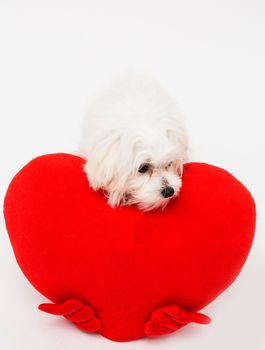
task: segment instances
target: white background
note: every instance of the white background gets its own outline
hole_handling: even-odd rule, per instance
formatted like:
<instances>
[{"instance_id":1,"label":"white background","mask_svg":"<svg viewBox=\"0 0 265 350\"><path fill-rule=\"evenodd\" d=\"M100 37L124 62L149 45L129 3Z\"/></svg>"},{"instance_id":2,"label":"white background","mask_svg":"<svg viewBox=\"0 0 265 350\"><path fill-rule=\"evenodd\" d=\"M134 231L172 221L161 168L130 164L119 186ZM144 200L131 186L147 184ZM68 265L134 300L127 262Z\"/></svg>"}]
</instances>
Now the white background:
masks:
<instances>
[{"instance_id":1,"label":"white background","mask_svg":"<svg viewBox=\"0 0 265 350\"><path fill-rule=\"evenodd\" d=\"M265 142L265 109L264 105L265 81L265 2L261 0L136 0L132 1L120 0L31 0L0 0L0 191L2 200L8 184L17 171L32 158L40 154L58 152L75 152L80 135L82 116L88 95L118 73L129 67L152 74L166 86L177 98L187 120L191 144L191 160L207 162L226 168L248 187L256 200L258 215L256 236L251 254L241 274L231 288L203 311L214 319L210 326L190 325L177 333L155 340L146 339L128 343L115 343L97 335L88 335L80 332L68 322L39 312L36 306L45 299L33 289L21 273L15 261L1 215L0 260L0 350L123 349L143 349L220 350L224 349L257 350L265 349L264 315L265 309L265 256L264 252L265 208L264 162Z\"/></svg>"}]
</instances>

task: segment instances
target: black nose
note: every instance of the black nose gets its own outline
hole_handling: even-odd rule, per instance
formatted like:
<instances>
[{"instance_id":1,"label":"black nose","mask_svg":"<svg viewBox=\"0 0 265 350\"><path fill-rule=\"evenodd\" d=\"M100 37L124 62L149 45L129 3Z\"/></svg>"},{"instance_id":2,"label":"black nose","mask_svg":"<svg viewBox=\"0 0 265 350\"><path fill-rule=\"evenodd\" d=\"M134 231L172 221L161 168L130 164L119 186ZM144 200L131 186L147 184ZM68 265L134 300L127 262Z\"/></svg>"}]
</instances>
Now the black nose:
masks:
<instances>
[{"instance_id":1,"label":"black nose","mask_svg":"<svg viewBox=\"0 0 265 350\"><path fill-rule=\"evenodd\" d=\"M161 193L164 198L166 198L170 197L174 195L174 189L172 187L168 186L164 188L161 192Z\"/></svg>"}]
</instances>

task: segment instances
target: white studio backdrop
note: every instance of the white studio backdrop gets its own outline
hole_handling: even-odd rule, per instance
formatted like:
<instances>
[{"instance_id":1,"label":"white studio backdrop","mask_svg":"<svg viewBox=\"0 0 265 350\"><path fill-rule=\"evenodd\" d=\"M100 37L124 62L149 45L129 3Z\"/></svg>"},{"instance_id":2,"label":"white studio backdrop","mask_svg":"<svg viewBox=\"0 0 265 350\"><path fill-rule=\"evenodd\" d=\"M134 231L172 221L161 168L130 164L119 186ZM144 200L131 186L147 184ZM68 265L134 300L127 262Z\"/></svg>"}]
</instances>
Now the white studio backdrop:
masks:
<instances>
[{"instance_id":1,"label":"white studio backdrop","mask_svg":"<svg viewBox=\"0 0 265 350\"><path fill-rule=\"evenodd\" d=\"M191 160L211 163L225 168L243 182L252 193L256 201L258 214L256 236L251 254L240 276L232 286L204 311L212 317L213 323L209 326L191 325L177 333L154 340L143 340L127 343L115 343L98 336L81 333L68 323L39 312L36 306L45 299L31 287L17 266L8 240L3 217L1 213L0 260L0 311L0 350L86 349L90 348L119 349L142 349L221 350L226 349L265 350L265 340L263 315L265 311L265 237L265 187L264 183L265 121L265 2L261 0L136 0L132 1L120 0L45 0L0 0L0 184L1 206L7 186L17 171L32 158L41 154L60 152L75 153L80 138L82 117L89 94L108 82L112 77L130 67L138 71L152 74L175 95L186 118L191 147Z\"/></svg>"}]
</instances>

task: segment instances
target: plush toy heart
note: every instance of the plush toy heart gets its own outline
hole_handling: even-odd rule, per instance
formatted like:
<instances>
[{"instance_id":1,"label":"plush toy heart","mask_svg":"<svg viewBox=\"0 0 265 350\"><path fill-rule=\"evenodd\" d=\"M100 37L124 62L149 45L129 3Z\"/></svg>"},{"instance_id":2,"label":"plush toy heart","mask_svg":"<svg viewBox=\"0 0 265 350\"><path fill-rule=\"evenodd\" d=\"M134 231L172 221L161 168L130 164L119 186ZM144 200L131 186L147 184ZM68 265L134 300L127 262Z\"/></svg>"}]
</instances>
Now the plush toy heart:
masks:
<instances>
[{"instance_id":1,"label":"plush toy heart","mask_svg":"<svg viewBox=\"0 0 265 350\"><path fill-rule=\"evenodd\" d=\"M5 219L11 242L18 262L23 272L36 289L55 304L41 304L40 309L56 315L63 315L81 329L91 332L95 331L112 340L125 341L153 335L169 333L191 322L208 323L210 318L197 312L214 299L231 284L239 273L247 257L253 238L255 226L255 204L248 190L229 173L217 167L201 163L190 163L185 165L182 190L179 198L173 199L163 212L159 210L145 213L134 207L111 208L102 193L93 191L90 187L83 169L84 160L76 156L65 154L54 154L38 157L25 166L12 180L5 198Z\"/></svg>"}]
</instances>

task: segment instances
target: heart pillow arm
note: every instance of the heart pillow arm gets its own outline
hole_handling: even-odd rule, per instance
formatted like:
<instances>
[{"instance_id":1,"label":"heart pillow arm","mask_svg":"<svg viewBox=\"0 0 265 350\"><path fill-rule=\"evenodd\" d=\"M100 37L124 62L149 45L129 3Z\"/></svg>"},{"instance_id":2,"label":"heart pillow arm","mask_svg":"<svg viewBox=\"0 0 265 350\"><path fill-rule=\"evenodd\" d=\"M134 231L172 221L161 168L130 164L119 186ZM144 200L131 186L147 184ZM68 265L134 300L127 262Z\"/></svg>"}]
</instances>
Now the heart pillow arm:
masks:
<instances>
[{"instance_id":1,"label":"heart pillow arm","mask_svg":"<svg viewBox=\"0 0 265 350\"><path fill-rule=\"evenodd\" d=\"M56 304L49 303L39 304L39 310L55 315L60 316L64 316L68 320L75 324L79 329L88 332L94 332L98 331L101 327L101 323L99 319L95 315L93 308L87 305L82 304L81 302L75 299L70 299L62 303Z\"/></svg>"},{"instance_id":2,"label":"heart pillow arm","mask_svg":"<svg viewBox=\"0 0 265 350\"><path fill-rule=\"evenodd\" d=\"M212 321L209 317L201 313L195 312L189 312L176 305L167 306L157 309L152 312L150 319L145 325L144 329L146 336L157 336L171 333L192 322L200 324L208 324Z\"/></svg>"}]
</instances>

